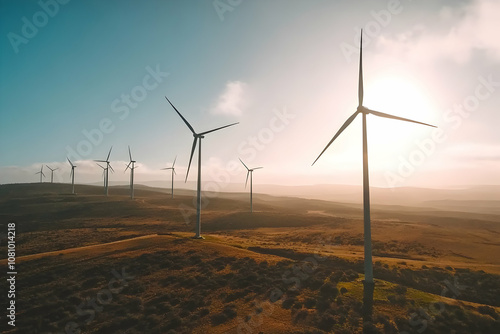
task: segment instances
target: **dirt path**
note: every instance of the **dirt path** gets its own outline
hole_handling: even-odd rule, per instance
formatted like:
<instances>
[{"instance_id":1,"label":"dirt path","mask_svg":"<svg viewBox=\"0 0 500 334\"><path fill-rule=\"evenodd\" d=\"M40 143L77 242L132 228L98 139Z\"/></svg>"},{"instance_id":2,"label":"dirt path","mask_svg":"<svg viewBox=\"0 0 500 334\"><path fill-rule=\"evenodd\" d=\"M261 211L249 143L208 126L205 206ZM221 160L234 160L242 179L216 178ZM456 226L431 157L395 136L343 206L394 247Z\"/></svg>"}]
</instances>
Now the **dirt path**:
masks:
<instances>
[{"instance_id":1,"label":"dirt path","mask_svg":"<svg viewBox=\"0 0 500 334\"><path fill-rule=\"evenodd\" d=\"M136 240L152 238L158 236L158 234L153 234L149 235L142 236L126 239L115 241L107 243L103 243L66 249L60 250L41 253L32 254L23 256L18 256L15 261L22 261L31 260L47 256L57 256L61 254L66 254L79 252L83 250L87 250L100 247L119 244ZM2 259L0 262L2 265L6 263L8 259Z\"/></svg>"}]
</instances>

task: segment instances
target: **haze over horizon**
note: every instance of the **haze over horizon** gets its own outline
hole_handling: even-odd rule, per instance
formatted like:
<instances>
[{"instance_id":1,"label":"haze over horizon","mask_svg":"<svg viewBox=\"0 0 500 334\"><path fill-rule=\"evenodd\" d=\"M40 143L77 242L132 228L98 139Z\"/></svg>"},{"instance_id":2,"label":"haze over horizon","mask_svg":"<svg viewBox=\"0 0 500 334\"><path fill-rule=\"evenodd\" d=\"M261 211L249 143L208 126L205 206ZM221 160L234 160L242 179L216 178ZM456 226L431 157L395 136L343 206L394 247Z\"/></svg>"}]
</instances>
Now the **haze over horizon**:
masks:
<instances>
[{"instance_id":1,"label":"haze over horizon","mask_svg":"<svg viewBox=\"0 0 500 334\"><path fill-rule=\"evenodd\" d=\"M198 132L235 122L239 125L209 135L203 142L203 182L244 184L246 172L238 157L250 167L264 166L254 174L254 184L304 185L309 184L362 184L361 120L357 118L312 168L311 164L356 107L360 28L364 28L363 60L366 108L437 125L438 129L368 116L370 182L373 187L454 187L466 185L500 185L500 139L498 106L500 102L500 41L495 35L500 2L492 0L414 2L396 1L243 1L236 5L215 6L217 2L117 1L56 2L1 1L0 89L0 183L37 182L41 164L60 169L54 173L54 182L70 182L67 156L77 165L75 183L96 183L102 181L102 171L93 159L104 159L112 145L110 161L116 172L110 175L110 183L128 181L129 173L122 173L128 161L128 144L138 167L135 171L136 184L170 179L170 172L159 169L170 166L176 156L176 182L184 179L192 143L192 135L166 101L165 94ZM188 181L196 180L196 157L194 157ZM50 171L44 166L45 182L50 182Z\"/></svg>"}]
</instances>

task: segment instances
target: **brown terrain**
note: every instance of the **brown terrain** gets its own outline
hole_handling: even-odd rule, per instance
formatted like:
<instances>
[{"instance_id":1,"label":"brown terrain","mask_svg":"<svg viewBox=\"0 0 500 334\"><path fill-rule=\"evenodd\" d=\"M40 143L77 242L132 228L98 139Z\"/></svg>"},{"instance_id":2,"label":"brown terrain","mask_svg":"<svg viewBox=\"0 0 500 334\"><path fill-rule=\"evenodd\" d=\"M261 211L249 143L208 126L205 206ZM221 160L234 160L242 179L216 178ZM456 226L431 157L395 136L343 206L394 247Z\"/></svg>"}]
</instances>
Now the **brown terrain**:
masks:
<instances>
[{"instance_id":1,"label":"brown terrain","mask_svg":"<svg viewBox=\"0 0 500 334\"><path fill-rule=\"evenodd\" d=\"M141 186L136 187L136 199L130 200L127 187L110 187L110 197L104 197L102 187L76 185L77 195L71 195L69 184L0 184L0 265L7 269L7 223L16 222L16 327L2 327L2 333L353 333L499 333L500 326L500 215L495 208L497 202L481 198L480 203L468 200L455 201L433 198L421 206L375 204L372 208L372 230L375 284L372 313L367 318L363 303L363 226L361 205L351 202L254 194L254 213L249 213L248 193L221 193L203 200L202 223L203 240L193 240L195 215L192 190L179 190L172 200L168 190Z\"/></svg>"}]
</instances>

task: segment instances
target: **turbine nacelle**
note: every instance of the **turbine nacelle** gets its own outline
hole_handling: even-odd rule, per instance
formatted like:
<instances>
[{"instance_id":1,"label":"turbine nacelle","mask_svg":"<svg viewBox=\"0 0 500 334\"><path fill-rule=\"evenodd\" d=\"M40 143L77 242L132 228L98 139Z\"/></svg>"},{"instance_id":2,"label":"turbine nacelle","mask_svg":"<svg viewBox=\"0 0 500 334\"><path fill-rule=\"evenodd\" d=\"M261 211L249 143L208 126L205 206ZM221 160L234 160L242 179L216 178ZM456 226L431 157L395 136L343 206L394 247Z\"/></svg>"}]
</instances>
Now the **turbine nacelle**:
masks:
<instances>
[{"instance_id":1,"label":"turbine nacelle","mask_svg":"<svg viewBox=\"0 0 500 334\"><path fill-rule=\"evenodd\" d=\"M246 179L245 188L246 188L248 182L248 178L251 173L253 173L253 171L258 169L262 169L264 167L257 167L250 169L241 159L240 157L239 159L240 161L244 166L247 170L247 175Z\"/></svg>"},{"instance_id":2,"label":"turbine nacelle","mask_svg":"<svg viewBox=\"0 0 500 334\"><path fill-rule=\"evenodd\" d=\"M125 171L130 168L131 170L135 168L134 165L136 162L136 161L132 159L131 153L130 146L128 146L129 155L130 161L125 170ZM132 164L132 167L129 166Z\"/></svg>"},{"instance_id":3,"label":"turbine nacelle","mask_svg":"<svg viewBox=\"0 0 500 334\"><path fill-rule=\"evenodd\" d=\"M69 159L68 157L67 159L70 164L72 168L73 169L77 167L77 166L72 164L72 163Z\"/></svg>"},{"instance_id":4,"label":"turbine nacelle","mask_svg":"<svg viewBox=\"0 0 500 334\"><path fill-rule=\"evenodd\" d=\"M358 106L356 111L358 112L356 113L360 113L369 114L371 110L363 106Z\"/></svg>"},{"instance_id":5,"label":"turbine nacelle","mask_svg":"<svg viewBox=\"0 0 500 334\"><path fill-rule=\"evenodd\" d=\"M176 156L173 162L172 167L168 167L160 169L162 170L171 170L174 172L172 173L176 175L175 168L175 166L174 168L175 164L177 156Z\"/></svg>"}]
</instances>

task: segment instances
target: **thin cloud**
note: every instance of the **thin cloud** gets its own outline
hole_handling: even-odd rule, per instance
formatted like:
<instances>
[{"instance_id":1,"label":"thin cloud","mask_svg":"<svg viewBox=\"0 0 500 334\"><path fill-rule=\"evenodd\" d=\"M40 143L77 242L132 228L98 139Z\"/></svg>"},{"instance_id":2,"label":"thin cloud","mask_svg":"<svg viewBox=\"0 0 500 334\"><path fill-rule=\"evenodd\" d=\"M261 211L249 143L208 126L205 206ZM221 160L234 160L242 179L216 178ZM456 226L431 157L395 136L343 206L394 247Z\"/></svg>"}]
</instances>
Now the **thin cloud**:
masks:
<instances>
[{"instance_id":1,"label":"thin cloud","mask_svg":"<svg viewBox=\"0 0 500 334\"><path fill-rule=\"evenodd\" d=\"M417 61L432 61L438 59L450 59L460 64L468 63L474 51L483 51L490 58L496 61L500 61L500 41L495 35L498 28L498 14L500 10L500 2L495 0L476 0L466 5L453 8L445 6L439 12L439 23L448 28L437 34L434 29L430 29L422 25L415 26L410 30L394 37L380 36L378 40L379 46L386 50L392 50L396 53Z\"/></svg>"},{"instance_id":2,"label":"thin cloud","mask_svg":"<svg viewBox=\"0 0 500 334\"><path fill-rule=\"evenodd\" d=\"M452 159L456 162L461 163L468 166L474 166L478 163L489 163L493 166L497 166L500 162L500 145L476 144L460 144L453 147L448 148L445 152L448 157Z\"/></svg>"},{"instance_id":3,"label":"thin cloud","mask_svg":"<svg viewBox=\"0 0 500 334\"><path fill-rule=\"evenodd\" d=\"M246 102L246 96L247 84L243 82L239 81L228 81L224 90L220 96L219 96L215 105L211 110L212 114L234 115L238 116L242 115Z\"/></svg>"}]
</instances>

